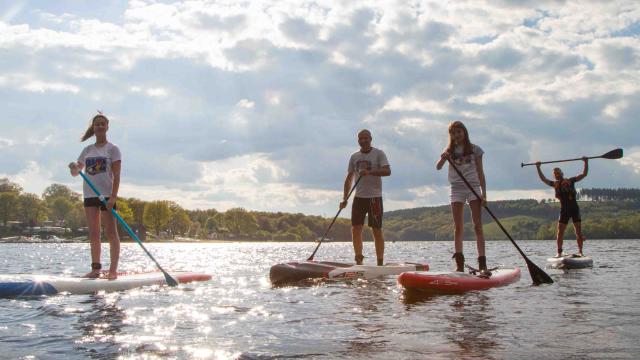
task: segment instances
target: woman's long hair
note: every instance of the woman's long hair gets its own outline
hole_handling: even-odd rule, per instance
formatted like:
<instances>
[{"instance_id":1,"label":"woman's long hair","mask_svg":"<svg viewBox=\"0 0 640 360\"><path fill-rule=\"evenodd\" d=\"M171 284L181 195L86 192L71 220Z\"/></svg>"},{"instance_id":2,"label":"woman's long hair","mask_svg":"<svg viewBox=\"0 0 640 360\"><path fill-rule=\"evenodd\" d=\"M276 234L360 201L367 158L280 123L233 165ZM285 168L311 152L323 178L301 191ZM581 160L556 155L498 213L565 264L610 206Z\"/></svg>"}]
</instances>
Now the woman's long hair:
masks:
<instances>
[{"instance_id":1,"label":"woman's long hair","mask_svg":"<svg viewBox=\"0 0 640 360\"><path fill-rule=\"evenodd\" d=\"M88 139L94 136L94 132L93 128L94 124L97 119L104 119L107 123L108 125L109 121L108 118L105 116L100 112L98 114L93 117L89 126L82 137L81 138L81 142L83 142Z\"/></svg>"},{"instance_id":2,"label":"woman's long hair","mask_svg":"<svg viewBox=\"0 0 640 360\"><path fill-rule=\"evenodd\" d=\"M449 124L448 130L449 134L449 143L447 148L447 152L452 155L454 154L455 144L451 134L454 129L459 129L463 130L464 135L463 146L463 156L469 155L473 153L473 147L470 141L468 131L464 124L460 121L454 121Z\"/></svg>"}]
</instances>

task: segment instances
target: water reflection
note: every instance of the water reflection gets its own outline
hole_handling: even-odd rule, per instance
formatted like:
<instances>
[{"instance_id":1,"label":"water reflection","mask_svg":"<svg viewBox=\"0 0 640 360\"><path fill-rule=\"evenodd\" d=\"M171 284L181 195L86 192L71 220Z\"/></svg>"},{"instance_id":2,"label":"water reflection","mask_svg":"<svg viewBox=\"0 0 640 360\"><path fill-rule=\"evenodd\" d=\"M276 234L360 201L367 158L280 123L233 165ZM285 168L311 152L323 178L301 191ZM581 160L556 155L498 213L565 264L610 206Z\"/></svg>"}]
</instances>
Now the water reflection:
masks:
<instances>
[{"instance_id":1,"label":"water reflection","mask_svg":"<svg viewBox=\"0 0 640 360\"><path fill-rule=\"evenodd\" d=\"M344 356L351 356L359 358L365 357L368 355L377 355L384 352L389 341L385 339L389 326L383 319L389 314L384 313L388 307L390 302L394 300L394 294L390 285L384 280L358 280L353 282L353 296L349 296L345 311L350 312L351 316L345 320L353 327L355 331L350 339L343 342L348 348L343 352Z\"/></svg>"},{"instance_id":2,"label":"water reflection","mask_svg":"<svg viewBox=\"0 0 640 360\"><path fill-rule=\"evenodd\" d=\"M116 336L120 334L125 326L126 314L120 307L118 303L119 294L111 294L107 296L103 295L91 295L85 300L78 303L89 307L83 314L79 316L75 327L80 331L82 335L81 339L76 342L76 349L85 353L90 357L96 359L112 359L117 357L121 351L121 346L116 340Z\"/></svg>"},{"instance_id":3,"label":"water reflection","mask_svg":"<svg viewBox=\"0 0 640 360\"><path fill-rule=\"evenodd\" d=\"M495 357L491 355L499 344L495 339L497 332L496 320L493 316L497 313L487 295L481 292L472 292L461 294L442 294L404 290L402 300L407 311L418 311L428 306L431 313L436 312L438 327L445 331L441 334L452 347L447 346L445 351L458 359L491 359Z\"/></svg>"},{"instance_id":4,"label":"water reflection","mask_svg":"<svg viewBox=\"0 0 640 360\"><path fill-rule=\"evenodd\" d=\"M443 316L449 321L448 330L446 337L454 344L458 346L458 357L466 359L490 359L494 358L491 354L497 344L494 338L497 334L497 330L494 317L496 312L491 303L490 298L483 293L479 292L473 292L460 297L457 297L450 303L451 311Z\"/></svg>"}]
</instances>

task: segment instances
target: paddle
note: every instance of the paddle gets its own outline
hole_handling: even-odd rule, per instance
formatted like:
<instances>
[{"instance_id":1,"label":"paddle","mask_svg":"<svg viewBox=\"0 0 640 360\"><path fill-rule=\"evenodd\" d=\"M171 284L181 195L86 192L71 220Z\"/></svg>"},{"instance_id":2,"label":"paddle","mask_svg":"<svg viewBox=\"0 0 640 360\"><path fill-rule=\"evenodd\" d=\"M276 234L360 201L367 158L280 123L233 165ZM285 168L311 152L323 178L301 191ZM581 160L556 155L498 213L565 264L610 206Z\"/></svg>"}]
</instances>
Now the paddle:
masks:
<instances>
[{"instance_id":1,"label":"paddle","mask_svg":"<svg viewBox=\"0 0 640 360\"><path fill-rule=\"evenodd\" d=\"M151 254L146 248L134 232L116 211L112 207L111 212L134 240L140 245L145 252L151 259L155 263L157 267L164 275L166 282L169 286L174 287L178 285L178 281L165 271ZM89 186L99 198L102 203L106 206L107 204L105 197L101 195L97 189L81 170L79 173Z\"/></svg>"},{"instance_id":2,"label":"paddle","mask_svg":"<svg viewBox=\"0 0 640 360\"><path fill-rule=\"evenodd\" d=\"M312 261L314 257L314 256L322 242L335 222L340 213L342 209L341 207L324 233L315 249L311 255L307 260L308 261ZM362 177L363 176L359 176L347 196L345 200L349 200L350 196L355 189Z\"/></svg>"},{"instance_id":3,"label":"paddle","mask_svg":"<svg viewBox=\"0 0 640 360\"><path fill-rule=\"evenodd\" d=\"M623 149L619 148L610 151L600 156L597 156L587 157L587 159L603 158L604 159L619 159L623 157ZM583 160L582 158L576 158L572 159L560 160L541 162L541 164L564 162ZM532 165L536 165L536 163L521 163L521 167Z\"/></svg>"},{"instance_id":4,"label":"paddle","mask_svg":"<svg viewBox=\"0 0 640 360\"><path fill-rule=\"evenodd\" d=\"M511 242L516 248L520 254L525 260L531 277L534 284L538 285L542 283L548 283L550 284L554 282L548 274L547 274L530 260L528 258L516 243L511 236L503 226L486 204L484 207L494 220L500 228L506 235ZM447 161L451 164L454 169L470 190L471 190L478 200L482 201L482 199L472 187L467 180L453 162L447 156Z\"/></svg>"}]
</instances>

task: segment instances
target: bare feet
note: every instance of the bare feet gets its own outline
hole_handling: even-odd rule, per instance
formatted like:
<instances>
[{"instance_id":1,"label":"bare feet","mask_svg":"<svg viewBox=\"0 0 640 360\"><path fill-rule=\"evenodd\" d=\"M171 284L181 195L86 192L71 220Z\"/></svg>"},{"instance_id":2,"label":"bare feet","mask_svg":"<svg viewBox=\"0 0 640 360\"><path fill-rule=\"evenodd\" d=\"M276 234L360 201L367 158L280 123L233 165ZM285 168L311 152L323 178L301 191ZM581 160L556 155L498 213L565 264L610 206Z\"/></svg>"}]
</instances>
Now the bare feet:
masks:
<instances>
[{"instance_id":1,"label":"bare feet","mask_svg":"<svg viewBox=\"0 0 640 360\"><path fill-rule=\"evenodd\" d=\"M108 280L113 280L117 279L118 275L116 270L112 271L110 270L107 277Z\"/></svg>"},{"instance_id":2,"label":"bare feet","mask_svg":"<svg viewBox=\"0 0 640 360\"><path fill-rule=\"evenodd\" d=\"M93 278L91 279L99 278L101 273L99 269L95 269L90 272L84 275L83 277L86 278Z\"/></svg>"}]
</instances>

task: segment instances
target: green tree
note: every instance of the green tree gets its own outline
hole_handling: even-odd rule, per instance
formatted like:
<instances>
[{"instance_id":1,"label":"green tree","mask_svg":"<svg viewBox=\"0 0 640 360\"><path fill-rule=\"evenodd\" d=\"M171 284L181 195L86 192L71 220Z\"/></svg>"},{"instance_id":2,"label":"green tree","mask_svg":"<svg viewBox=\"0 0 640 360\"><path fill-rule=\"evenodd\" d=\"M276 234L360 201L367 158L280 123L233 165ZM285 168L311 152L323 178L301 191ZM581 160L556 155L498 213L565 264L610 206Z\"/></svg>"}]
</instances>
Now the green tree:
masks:
<instances>
[{"instance_id":1,"label":"green tree","mask_svg":"<svg viewBox=\"0 0 640 360\"><path fill-rule=\"evenodd\" d=\"M220 213L215 213L214 215L207 218L206 219L204 225L204 230L209 234L213 232L218 232L223 228L225 228L225 218L224 214Z\"/></svg>"},{"instance_id":2,"label":"green tree","mask_svg":"<svg viewBox=\"0 0 640 360\"><path fill-rule=\"evenodd\" d=\"M31 226L36 226L39 222L47 219L49 209L41 199L35 194L29 193L21 194L19 198L19 211L20 221Z\"/></svg>"},{"instance_id":3,"label":"green tree","mask_svg":"<svg viewBox=\"0 0 640 360\"><path fill-rule=\"evenodd\" d=\"M242 208L234 208L226 211L224 215L224 220L227 227L233 234L244 234L251 235L259 228L258 224L254 215L248 212Z\"/></svg>"},{"instance_id":4,"label":"green tree","mask_svg":"<svg viewBox=\"0 0 640 360\"><path fill-rule=\"evenodd\" d=\"M57 198L63 198L68 200L72 202L76 201L80 201L81 197L80 194L74 192L66 186L61 184L52 184L45 189L42 195L42 199L48 203Z\"/></svg>"},{"instance_id":5,"label":"green tree","mask_svg":"<svg viewBox=\"0 0 640 360\"><path fill-rule=\"evenodd\" d=\"M162 230L166 229L168 223L171 218L171 211L169 205L167 201L153 201L145 205L144 212L144 225L150 230L155 232L158 237Z\"/></svg>"},{"instance_id":6,"label":"green tree","mask_svg":"<svg viewBox=\"0 0 640 360\"><path fill-rule=\"evenodd\" d=\"M134 216L134 212L130 206L129 207L129 202L125 199L123 199L119 198L116 205L118 213L127 224L131 224L134 223L135 218Z\"/></svg>"},{"instance_id":7,"label":"green tree","mask_svg":"<svg viewBox=\"0 0 640 360\"><path fill-rule=\"evenodd\" d=\"M188 231L187 234L187 236L195 238L199 238L200 237L201 223L197 221L192 221Z\"/></svg>"},{"instance_id":8,"label":"green tree","mask_svg":"<svg viewBox=\"0 0 640 360\"><path fill-rule=\"evenodd\" d=\"M66 215L64 219L65 223L68 228L74 229L78 229L86 226L86 218L83 203L79 202L74 205L72 209Z\"/></svg>"},{"instance_id":9,"label":"green tree","mask_svg":"<svg viewBox=\"0 0 640 360\"><path fill-rule=\"evenodd\" d=\"M126 199L126 200L133 213L133 217L132 222L138 224L144 224L144 212L147 202L142 200L133 198Z\"/></svg>"},{"instance_id":10,"label":"green tree","mask_svg":"<svg viewBox=\"0 0 640 360\"><path fill-rule=\"evenodd\" d=\"M296 227L292 228L289 232L293 233L298 235L302 241L313 241L314 239L314 234L309 228L304 225L300 223Z\"/></svg>"},{"instance_id":11,"label":"green tree","mask_svg":"<svg viewBox=\"0 0 640 360\"><path fill-rule=\"evenodd\" d=\"M9 192L19 194L23 191L23 189L19 184L11 182L8 178L1 178L0 181L0 193L5 192Z\"/></svg>"},{"instance_id":12,"label":"green tree","mask_svg":"<svg viewBox=\"0 0 640 360\"><path fill-rule=\"evenodd\" d=\"M0 192L0 219L5 227L8 221L18 218L18 213L19 195L14 192Z\"/></svg>"},{"instance_id":13,"label":"green tree","mask_svg":"<svg viewBox=\"0 0 640 360\"><path fill-rule=\"evenodd\" d=\"M75 204L67 198L61 196L53 198L49 198L48 202L51 215L54 220L60 221L64 221L67 216L69 212L71 212Z\"/></svg>"},{"instance_id":14,"label":"green tree","mask_svg":"<svg viewBox=\"0 0 640 360\"><path fill-rule=\"evenodd\" d=\"M180 208L172 212L173 213L170 220L168 225L170 230L173 235L184 235L189 229L191 225L191 221L187 214L184 210Z\"/></svg>"}]
</instances>

